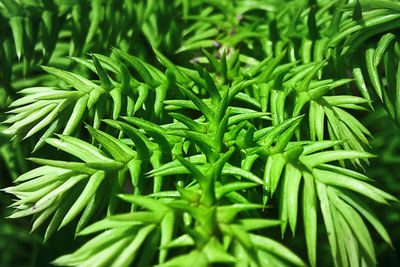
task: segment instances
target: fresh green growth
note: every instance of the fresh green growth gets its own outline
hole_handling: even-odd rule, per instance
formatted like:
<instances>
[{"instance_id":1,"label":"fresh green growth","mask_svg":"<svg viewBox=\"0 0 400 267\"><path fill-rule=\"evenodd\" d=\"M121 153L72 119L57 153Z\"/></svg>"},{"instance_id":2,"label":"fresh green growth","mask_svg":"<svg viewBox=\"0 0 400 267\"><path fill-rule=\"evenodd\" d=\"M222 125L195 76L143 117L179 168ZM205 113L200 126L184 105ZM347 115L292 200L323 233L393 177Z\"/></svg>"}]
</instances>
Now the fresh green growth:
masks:
<instances>
[{"instance_id":1,"label":"fresh green growth","mask_svg":"<svg viewBox=\"0 0 400 267\"><path fill-rule=\"evenodd\" d=\"M77 237L92 235L76 252L56 258L53 264L65 266L209 266L220 263L237 266L317 266L319 239L328 240L334 266L375 266L377 262L370 230L376 231L383 240L391 245L389 234L368 205L371 201L386 205L398 199L373 185L363 170L373 155L369 152L371 132L359 121L360 116L382 106L395 124L400 125L400 50L398 30L400 26L400 1L384 1L307 0L301 1L224 0L126 1L25 1L3 0L0 4L0 21L8 26L2 28L1 75L7 116L2 114L4 132L17 144L28 144L35 158L27 154L30 170L17 174L28 167L23 160L17 168L10 157L21 150L1 152L15 179L15 185L2 189L18 198L11 206L15 209L10 218L33 216L32 231L43 227L45 242L68 224L75 226ZM300 231L307 248L306 258L299 257L272 234L278 228L284 238L287 229L294 237ZM42 151L54 151L48 156Z\"/></svg>"}]
</instances>

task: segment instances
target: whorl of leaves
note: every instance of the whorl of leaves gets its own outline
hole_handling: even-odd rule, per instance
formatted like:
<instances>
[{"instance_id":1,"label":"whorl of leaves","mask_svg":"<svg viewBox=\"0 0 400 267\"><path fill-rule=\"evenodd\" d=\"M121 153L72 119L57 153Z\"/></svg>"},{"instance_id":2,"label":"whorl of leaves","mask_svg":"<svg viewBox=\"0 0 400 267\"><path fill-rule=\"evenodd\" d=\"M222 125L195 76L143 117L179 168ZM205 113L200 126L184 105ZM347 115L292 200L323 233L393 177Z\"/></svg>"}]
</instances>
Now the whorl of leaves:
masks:
<instances>
[{"instance_id":1,"label":"whorl of leaves","mask_svg":"<svg viewBox=\"0 0 400 267\"><path fill-rule=\"evenodd\" d=\"M283 237L288 227L294 236L298 227L303 227L310 266L317 266L317 221L323 221L335 266L376 266L375 251L369 228L374 228L384 241L391 244L388 233L366 204L368 199L384 205L397 199L371 184L371 179L362 173L362 167L373 155L368 153L370 132L357 118L358 112L373 112L374 107L383 106L396 124L400 123L400 53L398 29L400 25L400 2L394 1L231 1L75 1L7 1L0 4L1 21L7 22L1 56L4 62L11 62L15 56L22 61L24 73L37 64L50 64L40 68L50 75L40 80L33 78L27 88L18 91L21 97L12 95L4 132L17 141L32 142L34 152L47 144L57 149L62 159L30 158L38 167L18 176L16 185L3 190L17 197L11 219L33 215L32 231L43 225L45 229L44 241L67 224L76 224L76 235L96 235L75 252L56 259L53 263L58 265L147 266L207 266L214 263L235 264L239 266L308 265L281 243L269 237L267 228L280 226ZM2 77L7 81L4 86L11 91L26 84L13 84L13 65L2 64ZM58 60L69 54L73 63L62 64L51 63L51 56ZM274 218L266 211L277 208L278 218ZM34 28L26 27L37 21Z\"/></svg>"}]
</instances>

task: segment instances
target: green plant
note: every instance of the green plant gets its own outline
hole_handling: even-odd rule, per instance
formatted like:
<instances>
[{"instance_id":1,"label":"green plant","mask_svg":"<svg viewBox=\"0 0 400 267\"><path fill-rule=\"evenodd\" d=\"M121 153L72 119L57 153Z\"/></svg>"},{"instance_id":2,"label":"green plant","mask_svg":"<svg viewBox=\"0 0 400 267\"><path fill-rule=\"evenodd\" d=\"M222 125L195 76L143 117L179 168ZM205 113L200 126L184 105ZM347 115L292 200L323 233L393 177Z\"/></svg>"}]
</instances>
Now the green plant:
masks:
<instances>
[{"instance_id":1,"label":"green plant","mask_svg":"<svg viewBox=\"0 0 400 267\"><path fill-rule=\"evenodd\" d=\"M95 235L75 252L58 258L53 263L58 265L145 266L207 266L220 263L240 266L307 265L304 260L289 249L290 242L276 241L277 230L284 239L287 227L298 238L299 224L303 227L309 265L316 266L320 230L325 228L334 266L373 266L377 264L370 228L377 232L385 242L391 245L390 237L369 206L371 202L388 205L398 199L373 185L362 169L369 165L369 138L374 135L358 120L362 115L382 106L397 125L400 121L400 49L398 36L400 1L206 1L110 1L7 1L0 5L1 20L10 23L4 32L12 32L3 43L2 58L6 59L1 75L6 78L4 103L10 103L4 132L17 143L23 142L40 157L29 157L31 170L19 175L15 185L2 189L18 198L11 206L16 209L9 218L33 216L32 231L44 227L44 241L67 225L75 225L76 237ZM30 22L41 19L36 29L26 29ZM89 10L91 24L84 15ZM25 75L27 79L22 82L16 79ZM10 171L19 172L8 163ZM22 59L22 68L15 61ZM15 90L24 96L17 97Z\"/></svg>"}]
</instances>

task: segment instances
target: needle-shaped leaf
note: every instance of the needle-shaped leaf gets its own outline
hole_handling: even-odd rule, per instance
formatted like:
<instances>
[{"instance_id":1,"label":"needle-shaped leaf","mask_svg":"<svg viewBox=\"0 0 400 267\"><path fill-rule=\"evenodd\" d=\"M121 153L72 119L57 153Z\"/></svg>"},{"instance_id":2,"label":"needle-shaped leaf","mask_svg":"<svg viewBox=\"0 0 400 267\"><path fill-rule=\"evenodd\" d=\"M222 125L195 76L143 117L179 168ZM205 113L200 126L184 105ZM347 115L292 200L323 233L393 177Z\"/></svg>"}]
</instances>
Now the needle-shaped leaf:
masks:
<instances>
[{"instance_id":1,"label":"needle-shaped leaf","mask_svg":"<svg viewBox=\"0 0 400 267\"><path fill-rule=\"evenodd\" d=\"M258 141L262 139L263 145L264 143L266 148L270 147L275 140L279 135L280 134L293 124L302 119L303 116L298 116L300 117L295 117L287 120L278 125L271 130L267 132L268 133L262 135L258 133L262 133L260 132L256 132L255 135L255 141Z\"/></svg>"},{"instance_id":2,"label":"needle-shaped leaf","mask_svg":"<svg viewBox=\"0 0 400 267\"><path fill-rule=\"evenodd\" d=\"M352 72L354 79L360 92L365 99L370 100L371 100L370 94L368 89L366 83L363 72L362 71L361 66L357 65L353 68ZM371 107L371 104L370 105Z\"/></svg>"},{"instance_id":3,"label":"needle-shaped leaf","mask_svg":"<svg viewBox=\"0 0 400 267\"><path fill-rule=\"evenodd\" d=\"M120 228L129 227L141 224L148 224L159 223L162 218L163 217L154 212L144 211L137 211L133 213L126 213L115 215L107 216L107 217L88 226L78 233L78 236L87 235L102 231L107 230L114 228Z\"/></svg>"},{"instance_id":4,"label":"needle-shaped leaf","mask_svg":"<svg viewBox=\"0 0 400 267\"><path fill-rule=\"evenodd\" d=\"M391 33L388 33L382 36L382 37L379 41L376 48L373 58L373 62L375 67L377 67L379 64L381 60L383 55L390 44L396 37L395 35Z\"/></svg>"},{"instance_id":5,"label":"needle-shaped leaf","mask_svg":"<svg viewBox=\"0 0 400 267\"><path fill-rule=\"evenodd\" d=\"M310 173L304 173L304 178L303 201L303 212L304 224L308 256L311 266L316 266L317 240L317 221L316 198L316 194L314 178ZM288 208L290 211L290 202Z\"/></svg>"},{"instance_id":6,"label":"needle-shaped leaf","mask_svg":"<svg viewBox=\"0 0 400 267\"><path fill-rule=\"evenodd\" d=\"M370 80L379 98L382 100L382 87L377 68L374 64L374 58L375 50L371 47L366 50L365 54L366 60L366 64Z\"/></svg>"},{"instance_id":7,"label":"needle-shaped leaf","mask_svg":"<svg viewBox=\"0 0 400 267\"><path fill-rule=\"evenodd\" d=\"M105 147L105 148L116 160L124 162L129 160L134 156L134 152L126 145L121 142L120 142L115 138L108 134L99 130L94 129L90 125L86 125L89 132L101 145Z\"/></svg>"},{"instance_id":8,"label":"needle-shaped leaf","mask_svg":"<svg viewBox=\"0 0 400 267\"><path fill-rule=\"evenodd\" d=\"M398 123L400 120L400 63L399 63L397 68L396 79L395 96L394 104L395 108L395 112L397 121Z\"/></svg>"},{"instance_id":9,"label":"needle-shaped leaf","mask_svg":"<svg viewBox=\"0 0 400 267\"><path fill-rule=\"evenodd\" d=\"M63 132L64 135L71 135L81 122L83 118L85 110L86 110L87 104L89 97L90 96L86 95L82 97L81 97L76 103L73 109L71 116L66 125Z\"/></svg>"},{"instance_id":10,"label":"needle-shaped leaf","mask_svg":"<svg viewBox=\"0 0 400 267\"><path fill-rule=\"evenodd\" d=\"M176 266L195 265L201 267L205 267L209 265L207 257L201 251L197 250L194 250L187 254L185 254L179 255L174 257L168 261L162 264L158 265L160 267L171 267Z\"/></svg>"},{"instance_id":11,"label":"needle-shaped leaf","mask_svg":"<svg viewBox=\"0 0 400 267\"><path fill-rule=\"evenodd\" d=\"M69 101L67 100L65 100L59 103L58 103L56 107L44 118L37 124L31 129L29 131L25 136L24 139L25 139L31 136L45 127L50 123L58 116L60 112L62 112L65 107L69 105Z\"/></svg>"},{"instance_id":12,"label":"needle-shaped leaf","mask_svg":"<svg viewBox=\"0 0 400 267\"><path fill-rule=\"evenodd\" d=\"M241 114L235 115L230 117L228 122L228 126L233 126L231 125L237 124L243 121L248 120L259 118L265 119L269 120L271 118L267 115L269 115L269 113L257 112L251 112L253 113Z\"/></svg>"},{"instance_id":13,"label":"needle-shaped leaf","mask_svg":"<svg viewBox=\"0 0 400 267\"><path fill-rule=\"evenodd\" d=\"M286 187L287 191L286 198L287 196L288 214L289 224L291 228L294 237L297 222L298 212L298 204L300 184L302 173L296 168L292 164L287 164L285 170L285 182L287 179L288 186Z\"/></svg>"},{"instance_id":14,"label":"needle-shaped leaf","mask_svg":"<svg viewBox=\"0 0 400 267\"><path fill-rule=\"evenodd\" d=\"M192 131L203 132L207 131L206 130L205 126L204 126L189 118L179 113L169 112L168 114L175 119L181 122L186 126Z\"/></svg>"},{"instance_id":15,"label":"needle-shaped leaf","mask_svg":"<svg viewBox=\"0 0 400 267\"><path fill-rule=\"evenodd\" d=\"M133 142L136 148L136 150L140 159L148 159L150 153L149 149L153 147L153 145L149 139L142 133L140 132L135 128L126 123L118 121L108 120L104 120L106 123L118 129L122 130L125 134L129 136Z\"/></svg>"},{"instance_id":16,"label":"needle-shaped leaf","mask_svg":"<svg viewBox=\"0 0 400 267\"><path fill-rule=\"evenodd\" d=\"M220 101L221 97L217 88L214 81L210 75L207 71L204 71L204 76L207 86L207 88L212 100L214 103L218 103Z\"/></svg>"},{"instance_id":17,"label":"needle-shaped leaf","mask_svg":"<svg viewBox=\"0 0 400 267\"><path fill-rule=\"evenodd\" d=\"M109 93L113 101L113 106L112 117L114 120L118 118L120 114L122 107L122 103L123 99L122 96L122 92L120 88L116 88L112 90Z\"/></svg>"},{"instance_id":18,"label":"needle-shaped leaf","mask_svg":"<svg viewBox=\"0 0 400 267\"><path fill-rule=\"evenodd\" d=\"M81 76L70 72L52 67L42 66L42 69L51 74L59 78L67 83L79 91L88 92L89 92L94 88L98 86L96 84Z\"/></svg>"},{"instance_id":19,"label":"needle-shaped leaf","mask_svg":"<svg viewBox=\"0 0 400 267\"><path fill-rule=\"evenodd\" d=\"M214 112L198 97L192 92L187 89L183 87L179 87L182 92L190 99L203 114L208 121L212 121L214 116Z\"/></svg>"},{"instance_id":20,"label":"needle-shaped leaf","mask_svg":"<svg viewBox=\"0 0 400 267\"><path fill-rule=\"evenodd\" d=\"M350 159L365 158L374 157L374 155L366 152L353 151L349 150L341 150L337 151L331 150L333 151L327 151L316 153L309 155L303 157L303 161L313 167L321 164L333 161L341 160L346 159Z\"/></svg>"},{"instance_id":21,"label":"needle-shaped leaf","mask_svg":"<svg viewBox=\"0 0 400 267\"><path fill-rule=\"evenodd\" d=\"M224 185L222 185L216 188L216 198L217 200L224 196L224 195L234 191L238 191L253 187L257 186L257 184L255 183L249 182L245 182L239 181L241 182L232 182L228 184Z\"/></svg>"},{"instance_id":22,"label":"needle-shaped leaf","mask_svg":"<svg viewBox=\"0 0 400 267\"><path fill-rule=\"evenodd\" d=\"M166 214L165 215L161 222L161 235L160 246L164 246L169 243L172 239L173 233L174 232L175 216L173 212L170 212ZM168 250L169 249L165 248L160 250L159 258L159 262L161 263L165 262L165 261L167 257Z\"/></svg>"},{"instance_id":23,"label":"needle-shaped leaf","mask_svg":"<svg viewBox=\"0 0 400 267\"><path fill-rule=\"evenodd\" d=\"M378 189L373 186L368 184L365 182L348 177L348 176L324 170L314 169L314 172L318 180L328 185L343 187L357 192L366 196L380 203L387 203L387 199L388 200L396 201L396 198Z\"/></svg>"},{"instance_id":24,"label":"needle-shaped leaf","mask_svg":"<svg viewBox=\"0 0 400 267\"><path fill-rule=\"evenodd\" d=\"M57 105L53 103L39 110L39 111L16 122L9 128L3 131L4 134L10 134L14 135L19 133L28 125L35 122L36 121L50 113Z\"/></svg>"},{"instance_id":25,"label":"needle-shaped leaf","mask_svg":"<svg viewBox=\"0 0 400 267\"><path fill-rule=\"evenodd\" d=\"M65 172L65 170L64 169L50 166L43 166L36 168L29 171L19 176L16 180L16 182L21 182L33 179L37 177L42 176L49 173L54 173L55 175L60 174Z\"/></svg>"},{"instance_id":26,"label":"needle-shaped leaf","mask_svg":"<svg viewBox=\"0 0 400 267\"><path fill-rule=\"evenodd\" d=\"M242 227L243 228L247 231L252 231L270 227L279 226L282 222L278 220L265 219L257 218L248 218L246 219L242 219L239 221Z\"/></svg>"},{"instance_id":27,"label":"needle-shaped leaf","mask_svg":"<svg viewBox=\"0 0 400 267\"><path fill-rule=\"evenodd\" d=\"M134 259L142 244L148 236L154 229L157 226L153 225L149 225L139 230L132 242L129 245L122 249L122 252L117 256L112 265L113 267L126 266L126 267L131 265L130 264Z\"/></svg>"},{"instance_id":28,"label":"needle-shaped leaf","mask_svg":"<svg viewBox=\"0 0 400 267\"><path fill-rule=\"evenodd\" d=\"M193 176L193 178L197 180L201 186L203 190L207 191L210 188L208 188L211 184L210 178L205 176L196 166L188 161L182 157L181 156L177 156L177 158L182 165L187 169L189 170L189 171ZM211 195L207 197L212 197ZM209 194L211 193L210 191Z\"/></svg>"},{"instance_id":29,"label":"needle-shaped leaf","mask_svg":"<svg viewBox=\"0 0 400 267\"><path fill-rule=\"evenodd\" d=\"M98 161L111 162L112 160L105 156L103 152L97 148L77 138L63 135L59 135L60 139L52 138L48 138L46 141L47 143L72 155L76 156L86 162L93 162Z\"/></svg>"},{"instance_id":30,"label":"needle-shaped leaf","mask_svg":"<svg viewBox=\"0 0 400 267\"><path fill-rule=\"evenodd\" d=\"M275 154L269 157L268 157L264 171L264 176L263 180L267 185L267 190L268 190L271 197L272 197L279 183L283 168L286 163L286 161L282 155L280 154Z\"/></svg>"},{"instance_id":31,"label":"needle-shaped leaf","mask_svg":"<svg viewBox=\"0 0 400 267\"><path fill-rule=\"evenodd\" d=\"M391 246L393 246L390 238L389 235L384 227L375 216L370 209L370 208L360 201L360 199L355 196L351 193L349 192L336 190L336 194L351 205L368 220L371 224L381 236L384 241L386 242Z\"/></svg>"},{"instance_id":32,"label":"needle-shaped leaf","mask_svg":"<svg viewBox=\"0 0 400 267\"><path fill-rule=\"evenodd\" d=\"M24 37L24 29L23 31L24 25L23 26L24 18L21 16L12 16L9 22L11 27L14 40L15 44L16 51L18 59L20 59L23 51Z\"/></svg>"},{"instance_id":33,"label":"needle-shaped leaf","mask_svg":"<svg viewBox=\"0 0 400 267\"><path fill-rule=\"evenodd\" d=\"M66 169L78 172L90 174L94 173L95 170L91 168L85 166L85 164L80 162L72 162L56 160L52 160L37 158L29 158L29 160L33 162L38 164L45 165L58 168Z\"/></svg>"},{"instance_id":34,"label":"needle-shaped leaf","mask_svg":"<svg viewBox=\"0 0 400 267\"><path fill-rule=\"evenodd\" d=\"M318 193L318 197L320 201L321 210L323 217L326 230L328 234L328 238L330 246L331 253L333 257L335 264L338 264L338 248L337 239L340 238L335 230L334 217L335 214L333 213L330 201L328 197L327 186L320 182L316 181L316 188Z\"/></svg>"},{"instance_id":35,"label":"needle-shaped leaf","mask_svg":"<svg viewBox=\"0 0 400 267\"><path fill-rule=\"evenodd\" d=\"M306 264L296 255L287 248L280 243L269 238L258 235L250 234L250 238L252 243L257 247L261 249L274 254L290 262L296 266L306 266Z\"/></svg>"},{"instance_id":36,"label":"needle-shaped leaf","mask_svg":"<svg viewBox=\"0 0 400 267\"><path fill-rule=\"evenodd\" d=\"M102 171L98 171L92 175L89 179L89 180L81 194L74 204L70 208L68 212L65 216L59 227L60 228L61 228L66 225L73 219L77 216L79 212L81 212L88 203L90 199L95 193L100 184L105 177L105 173Z\"/></svg>"},{"instance_id":37,"label":"needle-shaped leaf","mask_svg":"<svg viewBox=\"0 0 400 267\"><path fill-rule=\"evenodd\" d=\"M183 83L188 83L189 81L189 79L185 76L182 73L171 61L160 52L156 49L153 46L153 50L159 61L170 71L174 74L178 82Z\"/></svg>"},{"instance_id":38,"label":"needle-shaped leaf","mask_svg":"<svg viewBox=\"0 0 400 267\"><path fill-rule=\"evenodd\" d=\"M135 103L132 115L136 113L137 111L141 109L146 100L147 100L149 92L149 88L148 86L144 84L140 84L137 88L138 96Z\"/></svg>"},{"instance_id":39,"label":"needle-shaped leaf","mask_svg":"<svg viewBox=\"0 0 400 267\"><path fill-rule=\"evenodd\" d=\"M235 257L234 257L227 252L219 241L214 237L212 237L210 241L204 246L203 250L205 254L210 262L211 263L227 263L225 264L233 263L236 261Z\"/></svg>"},{"instance_id":40,"label":"needle-shaped leaf","mask_svg":"<svg viewBox=\"0 0 400 267\"><path fill-rule=\"evenodd\" d=\"M320 141L314 142L310 144L303 146L303 154L306 155L323 150L329 148L333 147L336 145L341 144L344 142L340 140L333 141L329 140L330 141Z\"/></svg>"},{"instance_id":41,"label":"needle-shaped leaf","mask_svg":"<svg viewBox=\"0 0 400 267\"><path fill-rule=\"evenodd\" d=\"M92 55L92 59L98 75L100 79L101 86L108 91L109 90L113 87L111 82L107 73L97 58L93 53Z\"/></svg>"},{"instance_id":42,"label":"needle-shaped leaf","mask_svg":"<svg viewBox=\"0 0 400 267\"><path fill-rule=\"evenodd\" d=\"M168 206L160 201L146 197L142 196L135 195L121 194L120 193L119 197L125 201L134 203L140 206L153 211L156 212L166 212L170 210Z\"/></svg>"},{"instance_id":43,"label":"needle-shaped leaf","mask_svg":"<svg viewBox=\"0 0 400 267\"><path fill-rule=\"evenodd\" d=\"M141 77L145 83L153 87L157 86L158 83L153 78L148 70L144 65L141 60L119 49L115 48L112 50L122 59L127 61L131 67L133 67Z\"/></svg>"},{"instance_id":44,"label":"needle-shaped leaf","mask_svg":"<svg viewBox=\"0 0 400 267\"><path fill-rule=\"evenodd\" d=\"M262 180L259 177L252 173L248 171L243 170L240 168L232 166L229 166L225 165L222 171L222 174L227 175L237 175L246 179L250 181L254 182L258 184L264 184Z\"/></svg>"},{"instance_id":45,"label":"needle-shaped leaf","mask_svg":"<svg viewBox=\"0 0 400 267\"><path fill-rule=\"evenodd\" d=\"M291 139L295 131L298 127L301 122L301 117L300 119L296 121L283 133L279 136L276 142L276 144L272 152L273 153L279 153L283 151L284 150Z\"/></svg>"},{"instance_id":46,"label":"needle-shaped leaf","mask_svg":"<svg viewBox=\"0 0 400 267\"><path fill-rule=\"evenodd\" d=\"M141 128L152 137L153 137L161 148L165 153L170 150L170 146L168 141L165 136L166 134L166 130L158 125L154 123L141 119L140 119L133 117L121 117L128 122L133 124Z\"/></svg>"},{"instance_id":47,"label":"needle-shaped leaf","mask_svg":"<svg viewBox=\"0 0 400 267\"><path fill-rule=\"evenodd\" d=\"M341 213L351 228L355 236L358 240L361 246L365 250L368 260L375 264L375 252L373 247L371 238L367 228L362 219L354 209L350 205L346 203L337 196L333 191L328 189L328 193L329 197L332 201L337 210Z\"/></svg>"}]
</instances>

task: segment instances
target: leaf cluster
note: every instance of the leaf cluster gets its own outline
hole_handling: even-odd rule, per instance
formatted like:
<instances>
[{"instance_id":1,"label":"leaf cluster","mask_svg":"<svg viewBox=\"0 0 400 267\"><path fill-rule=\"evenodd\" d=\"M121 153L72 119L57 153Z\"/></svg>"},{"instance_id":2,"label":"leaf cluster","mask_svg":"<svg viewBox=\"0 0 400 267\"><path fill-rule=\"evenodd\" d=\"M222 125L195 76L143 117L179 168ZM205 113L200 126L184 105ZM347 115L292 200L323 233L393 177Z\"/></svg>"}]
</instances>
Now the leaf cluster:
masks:
<instances>
[{"instance_id":1,"label":"leaf cluster","mask_svg":"<svg viewBox=\"0 0 400 267\"><path fill-rule=\"evenodd\" d=\"M54 260L53 264L72 266L100 265L105 266L175 266L225 264L243 266L307 265L300 257L270 235L272 227L279 227L283 238L288 227L294 237L300 223L303 228L309 265L317 266L317 234L320 228L325 228L334 266L373 266L377 264L370 228L374 228L384 241L391 244L388 233L369 207L370 201L386 205L398 199L373 185L362 169L374 155L369 152L371 132L359 120L359 114L383 107L391 119L398 125L400 110L400 55L398 35L400 4L396 1L267 1L121 1L110 2L102 1L9 1L0 4L1 20L7 20L12 34L5 39L1 55L11 62L16 58L23 63L23 74L41 64L42 81L33 75L17 95L9 94L10 102L4 132L16 142L32 142L32 152L39 153L44 146L54 147L60 156L55 158L42 157L28 158L36 167L20 175L13 186L2 189L17 198L11 218L33 216L32 231L44 226L46 240L68 224L76 225L76 236L95 235L77 251ZM9 78L4 87L13 92L12 78L19 75L10 62L3 67L2 75ZM61 57L71 55L71 64L51 64L50 57ZM25 27L36 20L40 21L35 29ZM265 211L276 209L277 219ZM63 35L70 45L63 46Z\"/></svg>"}]
</instances>

